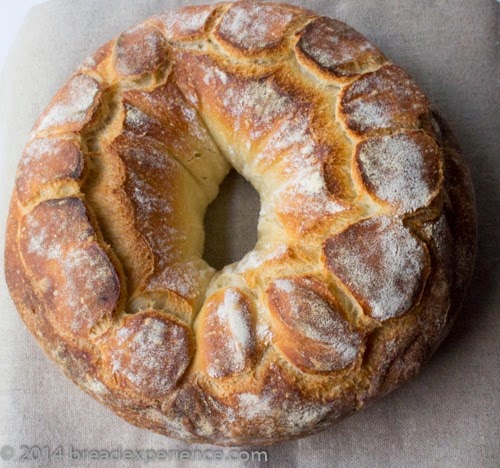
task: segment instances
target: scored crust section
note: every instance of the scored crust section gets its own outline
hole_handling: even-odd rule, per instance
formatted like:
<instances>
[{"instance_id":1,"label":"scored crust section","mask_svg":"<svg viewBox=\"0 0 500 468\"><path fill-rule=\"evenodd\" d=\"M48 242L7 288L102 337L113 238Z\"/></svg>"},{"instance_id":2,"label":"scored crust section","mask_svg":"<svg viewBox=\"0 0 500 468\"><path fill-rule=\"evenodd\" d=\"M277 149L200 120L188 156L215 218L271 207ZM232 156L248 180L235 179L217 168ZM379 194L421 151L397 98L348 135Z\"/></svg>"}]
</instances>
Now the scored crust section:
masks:
<instances>
[{"instance_id":1,"label":"scored crust section","mask_svg":"<svg viewBox=\"0 0 500 468\"><path fill-rule=\"evenodd\" d=\"M198 359L204 363L199 366L212 378L220 378L240 373L248 369L255 357L256 344L255 329L255 322L253 308L251 301L241 290L234 288L227 288L218 292L207 299L198 319Z\"/></svg>"},{"instance_id":2,"label":"scored crust section","mask_svg":"<svg viewBox=\"0 0 500 468\"><path fill-rule=\"evenodd\" d=\"M168 435L192 441L238 444L267 443L316 432L391 390L417 372L449 330L471 268L475 240L473 190L456 142L441 117L430 112L427 97L403 70L387 61L380 51L349 26L293 6L263 2L242 2L184 8L152 17L106 44L82 64L39 118L20 162L10 211L6 247L6 277L24 321L42 345L76 383L132 423ZM231 165L253 184L262 200L257 247L238 262L216 273L203 259L203 215Z\"/></svg>"},{"instance_id":3,"label":"scored crust section","mask_svg":"<svg viewBox=\"0 0 500 468\"><path fill-rule=\"evenodd\" d=\"M325 17L321 17L314 20L301 31L299 40L296 45L297 59L306 66L313 66L317 72L328 77L344 78L354 76L377 67L384 62L385 58L379 50L354 29L339 21Z\"/></svg>"},{"instance_id":4,"label":"scored crust section","mask_svg":"<svg viewBox=\"0 0 500 468\"><path fill-rule=\"evenodd\" d=\"M167 58L166 44L165 37L157 29L145 24L141 24L124 33L119 36L116 42L115 49L115 68L119 77L126 78L140 78L142 75L155 72L163 65Z\"/></svg>"},{"instance_id":5,"label":"scored crust section","mask_svg":"<svg viewBox=\"0 0 500 468\"><path fill-rule=\"evenodd\" d=\"M404 70L390 63L371 73L363 75L343 90L340 97L338 107L339 115L343 118L348 129L356 135L366 135L383 130L391 130L405 128L419 128L422 120L427 116L429 111L427 98L423 92Z\"/></svg>"},{"instance_id":6,"label":"scored crust section","mask_svg":"<svg viewBox=\"0 0 500 468\"><path fill-rule=\"evenodd\" d=\"M49 183L53 185L63 181L69 182L78 180L82 177L84 168L82 153L77 139L35 138L27 145L21 157L16 176L16 189L18 198L22 204L27 204L34 198L40 195L40 189Z\"/></svg>"},{"instance_id":7,"label":"scored crust section","mask_svg":"<svg viewBox=\"0 0 500 468\"><path fill-rule=\"evenodd\" d=\"M277 49L283 42L287 28L292 21L297 17L297 13L287 6L271 5L261 2L247 2L235 3L225 13L215 30L215 37L223 44L246 54L252 54L266 50Z\"/></svg>"},{"instance_id":8,"label":"scored crust section","mask_svg":"<svg viewBox=\"0 0 500 468\"><path fill-rule=\"evenodd\" d=\"M158 294L166 293L175 304L172 308L183 314L192 315L202 299L207 282L213 271L201 258L203 247L203 214L207 205L216 195L218 186L228 169L228 165L221 155L193 106L185 100L171 76L167 76L166 81L151 91L128 90L123 93L124 110L123 131L110 146L123 162L125 177L123 187L136 213L137 229L146 239L154 257L152 275L147 278L142 293L159 298Z\"/></svg>"},{"instance_id":9,"label":"scored crust section","mask_svg":"<svg viewBox=\"0 0 500 468\"><path fill-rule=\"evenodd\" d=\"M188 201L181 205L182 200L189 200L185 191L189 188L194 189L194 183L190 188L186 173L176 160L166 155L153 145L123 136L116 138L113 146L126 166L127 176L124 187L135 209L139 230L147 239L155 256L155 267L157 271L163 270L167 264L177 261L182 256L200 249L200 239L194 236L200 231L199 225L191 232L192 238L184 225L185 218L180 216L182 212L189 219L194 218L194 211L197 207Z\"/></svg>"},{"instance_id":10,"label":"scored crust section","mask_svg":"<svg viewBox=\"0 0 500 468\"><path fill-rule=\"evenodd\" d=\"M21 220L20 231L20 245L25 263L30 272L37 290L45 304L47 317L55 329L64 335L87 338L96 326L103 322L109 324L118 301L120 288L118 276L106 253L98 244L82 201L76 198L43 201Z\"/></svg>"},{"instance_id":11,"label":"scored crust section","mask_svg":"<svg viewBox=\"0 0 500 468\"><path fill-rule=\"evenodd\" d=\"M273 320L274 338L276 347L284 354L293 365L306 372L329 372L342 369L353 363L360 350L361 336L348 321L339 304L325 286L319 280L312 277L284 277L277 279L271 283L266 292L270 311Z\"/></svg>"},{"instance_id":12,"label":"scored crust section","mask_svg":"<svg viewBox=\"0 0 500 468\"><path fill-rule=\"evenodd\" d=\"M201 186L210 200L216 196L220 182L229 168L227 161L223 158L194 106L186 100L176 83L174 77L170 77L166 82L151 91L131 90L124 92L123 96L125 107L124 133L130 133L133 139L151 139L162 144L167 152L185 167Z\"/></svg>"},{"instance_id":13,"label":"scored crust section","mask_svg":"<svg viewBox=\"0 0 500 468\"><path fill-rule=\"evenodd\" d=\"M226 158L258 189L264 204L269 200L273 213L291 234L304 233L328 226L337 215L348 209L348 204L342 199L350 196L350 178L334 163L329 166L329 180L336 182L327 184L325 169L329 160L338 161L348 152L349 144L336 127L330 128L326 142L317 137L315 127L322 116L315 114L311 104L306 98L310 96L311 101L320 100L319 96L303 86L298 79L290 79L279 70L274 73L256 77L243 77L203 55L181 52L174 60L174 73L181 89L197 103L211 133L221 147L226 148ZM266 177L273 177L274 185L264 183Z\"/></svg>"},{"instance_id":14,"label":"scored crust section","mask_svg":"<svg viewBox=\"0 0 500 468\"><path fill-rule=\"evenodd\" d=\"M137 231L145 238L153 256L153 271L146 281L144 292L167 290L180 297L192 306L202 292L192 286L201 281L208 266L198 265L199 271L193 270L187 275L185 261L202 253L203 233L202 217L203 207L197 186L182 165L155 145L150 142L123 135L113 141L112 148L123 162L126 169L126 176L123 187L126 194L132 205L135 215ZM188 312L189 306L178 305L183 311ZM193 283L192 273L196 273L196 278Z\"/></svg>"},{"instance_id":15,"label":"scored crust section","mask_svg":"<svg viewBox=\"0 0 500 468\"><path fill-rule=\"evenodd\" d=\"M189 363L193 350L193 345L189 329L185 326L164 315L153 310L148 310L135 315L125 317L120 325L115 327L113 331L101 338L104 365L107 369L106 374L117 383L119 388L130 388L142 397L155 399L166 397L169 391L174 387L185 371Z\"/></svg>"},{"instance_id":16,"label":"scored crust section","mask_svg":"<svg viewBox=\"0 0 500 468\"><path fill-rule=\"evenodd\" d=\"M400 222L384 216L380 216L354 224L339 234L326 240L323 249L324 261L328 269L341 280L363 307L366 313L372 317L381 321L400 316L417 303L422 293L429 267L429 261L426 247Z\"/></svg>"},{"instance_id":17,"label":"scored crust section","mask_svg":"<svg viewBox=\"0 0 500 468\"><path fill-rule=\"evenodd\" d=\"M211 5L191 6L169 11L151 18L149 22L160 29L168 40L183 41L201 39L205 32L207 23L209 19L220 7L217 5Z\"/></svg>"},{"instance_id":18,"label":"scored crust section","mask_svg":"<svg viewBox=\"0 0 500 468\"><path fill-rule=\"evenodd\" d=\"M356 164L362 181L370 193L380 200L388 203L399 214L412 212L421 207L427 206L438 193L441 185L442 175L441 150L432 138L426 132L420 131L396 133L390 135L371 138L360 143L357 147L355 155Z\"/></svg>"},{"instance_id":19,"label":"scored crust section","mask_svg":"<svg viewBox=\"0 0 500 468\"><path fill-rule=\"evenodd\" d=\"M46 131L55 132L59 131L70 132L78 132L82 130L85 125L89 123L98 107L102 91L98 82L94 79L84 74L77 74L70 78L60 91L56 95L45 111L34 126L33 133Z\"/></svg>"}]
</instances>

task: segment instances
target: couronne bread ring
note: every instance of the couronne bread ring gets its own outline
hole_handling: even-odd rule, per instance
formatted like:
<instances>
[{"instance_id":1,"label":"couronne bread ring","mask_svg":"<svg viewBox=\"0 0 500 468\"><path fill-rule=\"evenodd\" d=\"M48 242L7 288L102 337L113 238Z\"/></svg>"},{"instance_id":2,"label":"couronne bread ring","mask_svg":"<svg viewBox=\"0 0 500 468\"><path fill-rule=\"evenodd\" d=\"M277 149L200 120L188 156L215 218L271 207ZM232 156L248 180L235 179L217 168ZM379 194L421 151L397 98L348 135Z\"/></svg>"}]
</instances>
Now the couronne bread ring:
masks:
<instances>
[{"instance_id":1,"label":"couronne bread ring","mask_svg":"<svg viewBox=\"0 0 500 468\"><path fill-rule=\"evenodd\" d=\"M355 30L343 23L291 5L245 1L183 8L154 16L107 43L77 69L36 122L20 161L11 202L6 241L6 276L11 294L26 325L45 351L77 385L131 423L177 439L226 445L265 444L314 433L379 398L417 373L446 335L456 315L471 272L475 248L475 207L470 177L453 134L414 81ZM217 272L203 260L204 213L230 168L234 168L256 188L261 200L257 245L241 260Z\"/></svg>"}]
</instances>

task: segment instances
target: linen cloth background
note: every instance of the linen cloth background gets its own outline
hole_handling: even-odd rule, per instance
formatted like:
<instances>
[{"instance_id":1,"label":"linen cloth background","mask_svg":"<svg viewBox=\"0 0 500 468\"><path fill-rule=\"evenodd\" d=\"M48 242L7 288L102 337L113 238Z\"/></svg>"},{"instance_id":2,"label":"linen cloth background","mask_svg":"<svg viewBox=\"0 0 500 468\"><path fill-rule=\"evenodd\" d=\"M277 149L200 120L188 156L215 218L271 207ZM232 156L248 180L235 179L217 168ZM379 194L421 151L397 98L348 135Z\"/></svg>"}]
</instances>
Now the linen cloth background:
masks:
<instances>
[{"instance_id":1,"label":"linen cloth background","mask_svg":"<svg viewBox=\"0 0 500 468\"><path fill-rule=\"evenodd\" d=\"M499 207L500 173L498 61L498 2L490 0L384 0L291 1L345 21L370 38L395 62L407 69L447 118L458 137L474 178L479 214L479 247L475 273L462 313L450 336L418 377L373 406L318 435L268 447L269 466L284 467L422 466L451 467L500 467L500 368ZM0 196L0 239L3 251L6 214L17 162L32 124L68 76L85 57L108 39L152 14L190 3L209 3L195 0L53 0L33 8L22 27L2 78L0 102L1 129L3 138ZM55 447L96 448L197 448L130 426L78 389L47 359L20 321L6 289L2 262L0 278L0 448L8 443L19 456L20 444ZM211 211L209 257L221 263L240 258L253 245L258 201L246 183L234 177L224 184L224 202ZM244 466L243 462L216 462L213 466ZM111 466L139 466L124 461L107 463ZM186 466L190 463L170 461L167 466ZM18 462L0 460L0 466L13 466ZM193 462L191 466L206 466L208 462ZM225 216L234 220L231 226L224 222ZM69 466L66 459L59 466ZM96 461L87 466L99 466Z\"/></svg>"}]
</instances>

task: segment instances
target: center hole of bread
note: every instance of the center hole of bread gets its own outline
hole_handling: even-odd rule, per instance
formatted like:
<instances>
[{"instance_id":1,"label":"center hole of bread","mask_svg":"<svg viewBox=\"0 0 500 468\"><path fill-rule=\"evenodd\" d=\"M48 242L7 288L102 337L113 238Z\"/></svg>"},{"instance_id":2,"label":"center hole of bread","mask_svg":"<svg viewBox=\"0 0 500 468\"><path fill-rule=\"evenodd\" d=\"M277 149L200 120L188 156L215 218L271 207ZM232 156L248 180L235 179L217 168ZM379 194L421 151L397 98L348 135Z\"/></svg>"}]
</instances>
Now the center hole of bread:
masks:
<instances>
[{"instance_id":1,"label":"center hole of bread","mask_svg":"<svg viewBox=\"0 0 500 468\"><path fill-rule=\"evenodd\" d=\"M218 196L208 207L204 218L205 236L205 241L203 258L210 265L218 270L231 263L238 261L255 246L257 239L257 227L260 209L260 202L259 195L249 182L234 170L231 170L220 186Z\"/></svg>"}]
</instances>

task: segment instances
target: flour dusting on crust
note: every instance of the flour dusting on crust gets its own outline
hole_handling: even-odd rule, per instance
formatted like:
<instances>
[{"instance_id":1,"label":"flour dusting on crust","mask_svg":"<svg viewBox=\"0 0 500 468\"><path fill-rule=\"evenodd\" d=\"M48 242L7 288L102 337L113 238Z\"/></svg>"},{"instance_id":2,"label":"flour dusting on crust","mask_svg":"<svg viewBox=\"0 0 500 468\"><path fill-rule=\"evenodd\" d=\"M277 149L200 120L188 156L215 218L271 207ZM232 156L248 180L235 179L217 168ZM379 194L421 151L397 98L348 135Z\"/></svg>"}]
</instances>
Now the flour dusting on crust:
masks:
<instances>
[{"instance_id":1,"label":"flour dusting on crust","mask_svg":"<svg viewBox=\"0 0 500 468\"><path fill-rule=\"evenodd\" d=\"M362 36L344 24L289 5L247 1L185 8L151 17L107 43L80 66L39 119L20 163L6 237L6 278L22 317L30 329L71 378L133 424L194 442L255 445L310 434L357 410L414 374L446 333L472 261L475 213L469 177L458 155L459 149L437 114L432 117L426 96L403 70L391 63ZM203 215L231 165L256 187L262 202L256 247L241 260L216 273L203 259Z\"/></svg>"},{"instance_id":2,"label":"flour dusting on crust","mask_svg":"<svg viewBox=\"0 0 500 468\"><path fill-rule=\"evenodd\" d=\"M158 23L167 38L177 40L197 37L203 34L205 25L212 12L216 9L216 5L208 5L204 6L192 6L169 11L151 18L154 23Z\"/></svg>"},{"instance_id":3,"label":"flour dusting on crust","mask_svg":"<svg viewBox=\"0 0 500 468\"><path fill-rule=\"evenodd\" d=\"M372 73L365 74L344 89L340 102L340 114L345 120L347 127L357 133L362 135L382 129L419 128L421 119L429 112L427 97L405 71L394 65L387 65Z\"/></svg>"},{"instance_id":4,"label":"flour dusting on crust","mask_svg":"<svg viewBox=\"0 0 500 468\"><path fill-rule=\"evenodd\" d=\"M398 213L404 213L411 212L429 203L437 193L441 179L440 168L440 151L434 141L423 132L413 132L411 133L399 133L389 136L384 136L367 140L358 145L356 156L360 172L365 183L377 197L392 204Z\"/></svg>"},{"instance_id":5,"label":"flour dusting on crust","mask_svg":"<svg viewBox=\"0 0 500 468\"><path fill-rule=\"evenodd\" d=\"M201 259L197 258L188 258L181 262L172 263L164 266L163 270L150 279L146 288L147 291L155 291L168 290L175 293L187 301L191 304L197 304L204 294L209 281L214 274L214 270L205 262Z\"/></svg>"},{"instance_id":6,"label":"flour dusting on crust","mask_svg":"<svg viewBox=\"0 0 500 468\"><path fill-rule=\"evenodd\" d=\"M25 253L25 260L39 286L47 305L47 314L57 329L76 336L87 336L101 319L110 318L118 300L119 292L119 280L108 257L95 240L95 234L88 220L83 204L77 199L63 199L40 203L22 222L21 240Z\"/></svg>"},{"instance_id":7,"label":"flour dusting on crust","mask_svg":"<svg viewBox=\"0 0 500 468\"><path fill-rule=\"evenodd\" d=\"M322 226L325 221L342 212L347 209L347 205L334 198L329 191L324 178L318 167L312 165L305 168L284 184L275 192L274 197L276 211L282 222L290 229L300 233L305 233L314 228Z\"/></svg>"},{"instance_id":8,"label":"flour dusting on crust","mask_svg":"<svg viewBox=\"0 0 500 468\"><path fill-rule=\"evenodd\" d=\"M78 144L76 140L68 140L36 138L25 148L17 170L16 179L16 187L18 196L21 202L26 202L31 198L39 193L40 189L47 183L68 179L76 180L81 176L83 169L83 158Z\"/></svg>"},{"instance_id":9,"label":"flour dusting on crust","mask_svg":"<svg viewBox=\"0 0 500 468\"><path fill-rule=\"evenodd\" d=\"M278 259L286 255L289 249L288 244L279 244L268 251L260 251L254 250L250 252L241 260L237 264L235 270L236 273L242 273L258 268L267 262Z\"/></svg>"},{"instance_id":10,"label":"flour dusting on crust","mask_svg":"<svg viewBox=\"0 0 500 468\"><path fill-rule=\"evenodd\" d=\"M207 361L207 372L210 377L215 378L223 377L244 371L248 366L255 350L255 332L249 299L239 290L232 288L227 288L207 301L205 316L203 320L204 333L202 349Z\"/></svg>"},{"instance_id":11,"label":"flour dusting on crust","mask_svg":"<svg viewBox=\"0 0 500 468\"><path fill-rule=\"evenodd\" d=\"M281 41L287 26L294 17L294 14L290 11L285 9L281 10L272 5L267 5L261 2L244 2L242 3L233 5L224 16L218 29L220 36L233 45L242 49L259 49L278 45Z\"/></svg>"},{"instance_id":12,"label":"flour dusting on crust","mask_svg":"<svg viewBox=\"0 0 500 468\"><path fill-rule=\"evenodd\" d=\"M328 18L323 17L317 19L306 26L296 47L307 56L317 63L320 67L338 76L350 76L360 73L363 64L369 61L380 61L383 57L379 50L365 39L362 35L342 22Z\"/></svg>"},{"instance_id":13,"label":"flour dusting on crust","mask_svg":"<svg viewBox=\"0 0 500 468\"><path fill-rule=\"evenodd\" d=\"M134 77L153 72L157 70L166 60L166 42L164 37L157 29L145 24L141 24L132 28L124 33L117 39L115 47L115 66L118 73L125 77Z\"/></svg>"},{"instance_id":14,"label":"flour dusting on crust","mask_svg":"<svg viewBox=\"0 0 500 468\"><path fill-rule=\"evenodd\" d=\"M149 396L155 398L163 396L173 387L184 372L190 359L191 344L187 329L183 326L155 312L145 312L140 314L126 317L121 328L117 330L115 334L107 339L109 343L105 357L111 368L111 372L121 381L128 381L128 385Z\"/></svg>"},{"instance_id":15,"label":"flour dusting on crust","mask_svg":"<svg viewBox=\"0 0 500 468\"><path fill-rule=\"evenodd\" d=\"M379 320L385 320L402 315L412 307L422 291L428 266L428 256L426 248L400 222L381 216L354 224L336 236L327 239L324 246L324 253L327 266L348 288L370 316Z\"/></svg>"},{"instance_id":16,"label":"flour dusting on crust","mask_svg":"<svg viewBox=\"0 0 500 468\"><path fill-rule=\"evenodd\" d=\"M77 74L70 79L58 94L42 118L35 130L40 131L49 129L60 126L69 126L71 131L79 131L88 122L92 114L100 94L100 88L98 82L91 77L81 74Z\"/></svg>"},{"instance_id":17,"label":"flour dusting on crust","mask_svg":"<svg viewBox=\"0 0 500 468\"><path fill-rule=\"evenodd\" d=\"M325 286L317 279L310 277L284 277L273 281L267 291L267 295L273 318L282 322L288 329L280 329L280 333L276 334L278 347L287 355L292 362L314 368L342 369L352 363L358 354L361 341L361 337L346 319L340 310L339 305L334 303ZM310 359L304 355L310 354L315 357ZM285 335L283 341L279 335Z\"/></svg>"},{"instance_id":18,"label":"flour dusting on crust","mask_svg":"<svg viewBox=\"0 0 500 468\"><path fill-rule=\"evenodd\" d=\"M268 132L277 119L282 118L289 112L293 110L294 104L288 95L279 93L274 85L269 80L261 80L257 81L247 81L238 83L234 86L229 85L223 90L222 97L222 104L224 109L234 120L233 124L236 131L247 130L251 139L258 139ZM248 116L252 116L255 120L250 120Z\"/></svg>"}]
</instances>

